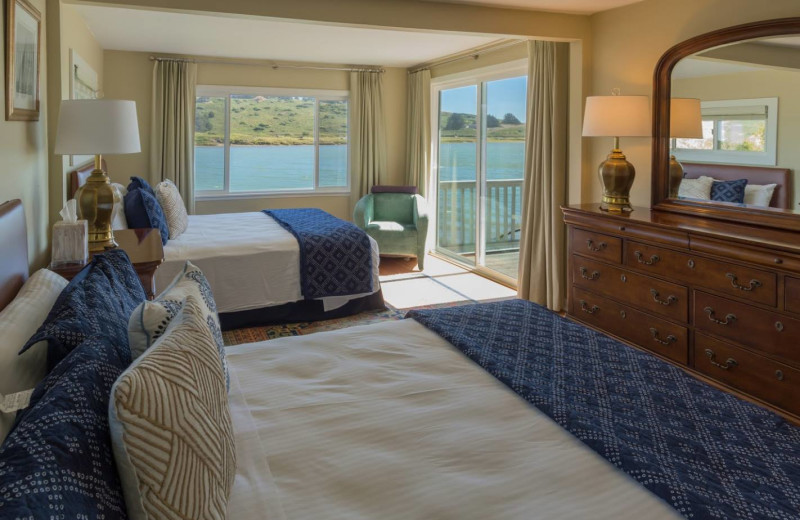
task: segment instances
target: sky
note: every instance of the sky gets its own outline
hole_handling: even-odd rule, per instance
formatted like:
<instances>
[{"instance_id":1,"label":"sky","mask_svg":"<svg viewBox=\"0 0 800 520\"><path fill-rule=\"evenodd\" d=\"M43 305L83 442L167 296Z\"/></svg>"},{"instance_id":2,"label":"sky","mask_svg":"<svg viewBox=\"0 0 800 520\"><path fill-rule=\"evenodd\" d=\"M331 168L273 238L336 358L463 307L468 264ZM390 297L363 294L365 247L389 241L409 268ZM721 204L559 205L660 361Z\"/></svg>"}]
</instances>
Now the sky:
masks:
<instances>
[{"instance_id":1,"label":"sky","mask_svg":"<svg viewBox=\"0 0 800 520\"><path fill-rule=\"evenodd\" d=\"M502 80L491 81L487 83L487 113L501 119L507 113L512 113L523 123L526 118L526 98L527 76L521 76ZM477 87L473 85L454 89L441 90L440 107L441 112L454 112L470 114L476 114L476 105Z\"/></svg>"}]
</instances>

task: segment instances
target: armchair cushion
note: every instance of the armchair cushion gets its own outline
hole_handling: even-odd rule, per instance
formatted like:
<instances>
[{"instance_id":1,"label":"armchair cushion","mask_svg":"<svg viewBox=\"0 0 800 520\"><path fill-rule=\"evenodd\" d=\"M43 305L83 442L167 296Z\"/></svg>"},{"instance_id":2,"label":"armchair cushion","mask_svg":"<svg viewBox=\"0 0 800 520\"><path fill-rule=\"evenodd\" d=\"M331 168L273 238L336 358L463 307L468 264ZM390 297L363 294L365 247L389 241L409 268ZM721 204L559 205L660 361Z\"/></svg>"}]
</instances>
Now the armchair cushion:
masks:
<instances>
[{"instance_id":1,"label":"armchair cushion","mask_svg":"<svg viewBox=\"0 0 800 520\"><path fill-rule=\"evenodd\" d=\"M379 221L391 221L403 224L413 224L414 204L414 195L403 193L382 193L378 194L373 194L374 202L374 206L373 219Z\"/></svg>"}]
</instances>

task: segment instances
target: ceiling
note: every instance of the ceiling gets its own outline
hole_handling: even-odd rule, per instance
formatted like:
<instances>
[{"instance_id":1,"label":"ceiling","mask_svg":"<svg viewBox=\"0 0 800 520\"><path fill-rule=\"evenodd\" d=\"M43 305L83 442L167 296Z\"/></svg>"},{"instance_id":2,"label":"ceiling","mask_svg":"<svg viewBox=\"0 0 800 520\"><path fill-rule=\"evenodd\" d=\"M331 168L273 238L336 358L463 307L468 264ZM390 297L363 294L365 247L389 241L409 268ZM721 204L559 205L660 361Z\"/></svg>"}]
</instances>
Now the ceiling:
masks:
<instances>
[{"instance_id":1,"label":"ceiling","mask_svg":"<svg viewBox=\"0 0 800 520\"><path fill-rule=\"evenodd\" d=\"M481 5L493 7L514 8L521 9L560 12L574 14L591 14L615 8L640 2L644 0L423 0L426 1Z\"/></svg>"},{"instance_id":2,"label":"ceiling","mask_svg":"<svg viewBox=\"0 0 800 520\"><path fill-rule=\"evenodd\" d=\"M800 49L800 36L781 36L783 37L767 38L758 41L758 43L766 45L772 45Z\"/></svg>"},{"instance_id":3,"label":"ceiling","mask_svg":"<svg viewBox=\"0 0 800 520\"><path fill-rule=\"evenodd\" d=\"M740 63L720 61L708 59L687 58L680 61L673 70L671 77L674 79L694 78L730 74L759 70L764 70L762 67Z\"/></svg>"},{"instance_id":4,"label":"ceiling","mask_svg":"<svg viewBox=\"0 0 800 520\"><path fill-rule=\"evenodd\" d=\"M407 67L501 40L501 36L474 35L349 27L257 18L155 11L77 4L73 5L84 19L98 42L104 49L250 59Z\"/></svg>"}]
</instances>

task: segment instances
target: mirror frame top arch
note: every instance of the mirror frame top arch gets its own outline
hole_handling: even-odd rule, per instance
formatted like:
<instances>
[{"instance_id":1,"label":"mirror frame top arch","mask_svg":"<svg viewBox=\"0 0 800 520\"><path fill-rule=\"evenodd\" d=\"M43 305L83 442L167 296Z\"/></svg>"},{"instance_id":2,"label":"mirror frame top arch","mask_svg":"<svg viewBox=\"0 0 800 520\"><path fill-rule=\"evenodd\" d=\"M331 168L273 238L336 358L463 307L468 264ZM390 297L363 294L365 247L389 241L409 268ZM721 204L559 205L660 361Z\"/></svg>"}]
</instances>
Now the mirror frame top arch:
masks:
<instances>
[{"instance_id":1,"label":"mirror frame top arch","mask_svg":"<svg viewBox=\"0 0 800 520\"><path fill-rule=\"evenodd\" d=\"M735 206L722 203L712 203L669 199L669 152L671 80L672 71L679 61L696 53L718 46L761 37L800 34L800 17L795 17L760 21L726 28L697 36L675 45L663 54L655 68L653 94L652 192L651 209L744 223L766 227L800 231L800 207L793 213L782 210ZM800 189L800 185L793 188Z\"/></svg>"}]
</instances>

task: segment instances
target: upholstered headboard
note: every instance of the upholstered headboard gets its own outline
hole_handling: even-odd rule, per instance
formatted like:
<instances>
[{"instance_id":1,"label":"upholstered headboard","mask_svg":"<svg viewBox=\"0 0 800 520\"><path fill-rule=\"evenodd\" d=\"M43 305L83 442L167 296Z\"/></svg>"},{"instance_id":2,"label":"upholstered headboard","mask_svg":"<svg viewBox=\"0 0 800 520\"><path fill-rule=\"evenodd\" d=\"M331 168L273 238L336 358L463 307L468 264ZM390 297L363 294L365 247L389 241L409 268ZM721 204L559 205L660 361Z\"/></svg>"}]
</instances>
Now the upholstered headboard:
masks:
<instances>
[{"instance_id":1,"label":"upholstered headboard","mask_svg":"<svg viewBox=\"0 0 800 520\"><path fill-rule=\"evenodd\" d=\"M16 296L28 276L28 255L26 221L21 200L12 200L0 204L0 262L0 311Z\"/></svg>"},{"instance_id":2,"label":"upholstered headboard","mask_svg":"<svg viewBox=\"0 0 800 520\"><path fill-rule=\"evenodd\" d=\"M792 209L793 192L792 169L780 168L719 164L707 164L682 162L685 178L697 178L701 176L708 176L720 180L730 180L747 179L749 184L763 185L768 184L777 184L770 203L771 207L787 209Z\"/></svg>"}]
</instances>

